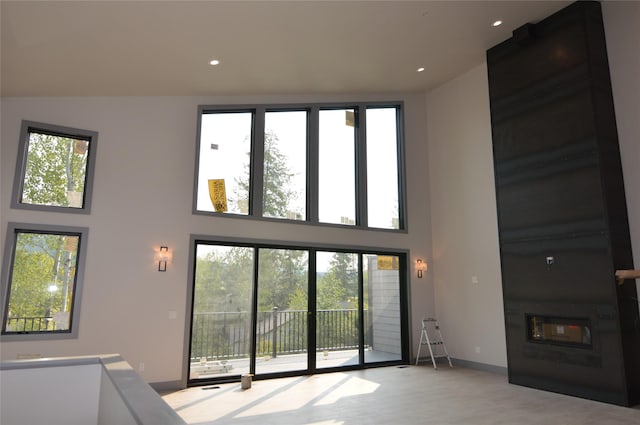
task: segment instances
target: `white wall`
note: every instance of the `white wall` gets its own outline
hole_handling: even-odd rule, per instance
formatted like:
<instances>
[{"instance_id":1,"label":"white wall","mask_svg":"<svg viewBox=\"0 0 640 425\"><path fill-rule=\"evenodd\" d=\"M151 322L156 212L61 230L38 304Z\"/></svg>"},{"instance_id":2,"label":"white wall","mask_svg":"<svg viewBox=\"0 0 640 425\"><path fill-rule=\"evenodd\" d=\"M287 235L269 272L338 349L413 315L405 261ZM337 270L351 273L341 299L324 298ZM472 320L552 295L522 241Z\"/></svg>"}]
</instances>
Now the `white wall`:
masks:
<instances>
[{"instance_id":1,"label":"white wall","mask_svg":"<svg viewBox=\"0 0 640 425\"><path fill-rule=\"evenodd\" d=\"M486 64L484 64L427 93L427 130L434 260L433 264L436 311L449 352L453 357L498 366L506 366L506 352L498 242L497 219L493 171L492 148ZM475 275L477 283L471 281Z\"/></svg>"},{"instance_id":2,"label":"white wall","mask_svg":"<svg viewBox=\"0 0 640 425\"><path fill-rule=\"evenodd\" d=\"M169 424L176 425L185 423L164 401L119 355L106 355L24 360L0 362L0 423L7 425L69 425L73 424L86 425L128 425L139 424L156 425Z\"/></svg>"},{"instance_id":3,"label":"white wall","mask_svg":"<svg viewBox=\"0 0 640 425\"><path fill-rule=\"evenodd\" d=\"M198 98L188 97L18 98L2 98L2 242L8 221L84 226L90 228L78 339L43 342L3 342L1 359L15 359L18 353L40 354L47 357L87 355L110 352L119 353L135 368L145 362L145 370L140 373L149 382L163 382L180 380L183 357L183 339L185 323L189 234L200 234L281 240L398 248L411 250L413 258L430 258L429 207L425 184L427 180L424 95L420 93L377 96ZM404 100L409 229L407 234L353 230L197 216L191 214L198 104L262 103L285 103L357 100ZM99 131L92 211L90 215L48 213L10 209L10 200L21 119ZM433 295L429 277L418 279L410 272L412 321L415 325L424 316L433 315ZM175 252L167 273L159 273L153 260L154 249L165 243ZM169 320L170 311L177 312L177 319Z\"/></svg>"},{"instance_id":4,"label":"white wall","mask_svg":"<svg viewBox=\"0 0 640 425\"><path fill-rule=\"evenodd\" d=\"M640 40L640 2L634 2L606 1L602 6L606 32L607 48L612 84L624 179L630 230L634 254L634 264L636 269L640 269L640 55L638 51L638 40ZM640 280L636 280L636 284L640 295Z\"/></svg>"},{"instance_id":5,"label":"white wall","mask_svg":"<svg viewBox=\"0 0 640 425\"><path fill-rule=\"evenodd\" d=\"M451 356L467 360L506 367L506 352L495 202L487 73L484 64L427 93L427 130L433 240L436 312L440 321ZM640 37L640 2L603 2L603 11L619 137L632 242L636 268L640 268L640 116L640 58L636 45ZM471 284L471 278L478 276L478 284ZM478 354L474 348L481 347Z\"/></svg>"},{"instance_id":6,"label":"white wall","mask_svg":"<svg viewBox=\"0 0 640 425\"><path fill-rule=\"evenodd\" d=\"M0 374L3 388L1 399L0 422L9 425L35 425L39 424L60 425L82 425L97 424L101 381L101 365L96 364L59 367L48 367L1 370Z\"/></svg>"}]
</instances>

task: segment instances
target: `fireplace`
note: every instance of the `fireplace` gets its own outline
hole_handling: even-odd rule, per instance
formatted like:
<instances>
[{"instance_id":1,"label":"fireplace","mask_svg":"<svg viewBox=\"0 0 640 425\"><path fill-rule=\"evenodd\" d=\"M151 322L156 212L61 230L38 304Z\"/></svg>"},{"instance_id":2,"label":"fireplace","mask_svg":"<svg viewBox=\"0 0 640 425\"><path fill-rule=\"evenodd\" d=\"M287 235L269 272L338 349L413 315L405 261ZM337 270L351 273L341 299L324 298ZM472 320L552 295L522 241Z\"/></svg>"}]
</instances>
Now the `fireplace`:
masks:
<instances>
[{"instance_id":1,"label":"fireplace","mask_svg":"<svg viewBox=\"0 0 640 425\"><path fill-rule=\"evenodd\" d=\"M505 322L509 379L511 383L622 405L640 404L640 318L634 281L617 285L615 271L634 268L601 11L599 2L575 2L543 21L516 29L512 38L488 50L487 59Z\"/></svg>"},{"instance_id":2,"label":"fireplace","mask_svg":"<svg viewBox=\"0 0 640 425\"><path fill-rule=\"evenodd\" d=\"M536 342L557 345L561 345L574 347L591 348L592 346L590 321L585 318L574 318L556 317L533 314L526 314L527 330L527 338L529 342Z\"/></svg>"}]
</instances>

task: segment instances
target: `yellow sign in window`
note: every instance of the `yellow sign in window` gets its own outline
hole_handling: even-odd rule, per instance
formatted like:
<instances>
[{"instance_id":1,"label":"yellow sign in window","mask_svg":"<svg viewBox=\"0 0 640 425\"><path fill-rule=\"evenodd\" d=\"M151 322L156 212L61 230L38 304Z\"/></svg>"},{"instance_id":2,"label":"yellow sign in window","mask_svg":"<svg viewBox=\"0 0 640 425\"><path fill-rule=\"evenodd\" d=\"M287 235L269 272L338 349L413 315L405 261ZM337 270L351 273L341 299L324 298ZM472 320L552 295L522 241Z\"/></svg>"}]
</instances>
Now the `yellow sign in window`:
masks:
<instances>
[{"instance_id":1,"label":"yellow sign in window","mask_svg":"<svg viewBox=\"0 0 640 425\"><path fill-rule=\"evenodd\" d=\"M399 270L399 262L397 256L377 256L377 266L378 270Z\"/></svg>"},{"instance_id":2,"label":"yellow sign in window","mask_svg":"<svg viewBox=\"0 0 640 425\"><path fill-rule=\"evenodd\" d=\"M216 212L227 212L227 200L225 187L225 183L224 179L212 179L208 181L209 192L212 203Z\"/></svg>"}]
</instances>

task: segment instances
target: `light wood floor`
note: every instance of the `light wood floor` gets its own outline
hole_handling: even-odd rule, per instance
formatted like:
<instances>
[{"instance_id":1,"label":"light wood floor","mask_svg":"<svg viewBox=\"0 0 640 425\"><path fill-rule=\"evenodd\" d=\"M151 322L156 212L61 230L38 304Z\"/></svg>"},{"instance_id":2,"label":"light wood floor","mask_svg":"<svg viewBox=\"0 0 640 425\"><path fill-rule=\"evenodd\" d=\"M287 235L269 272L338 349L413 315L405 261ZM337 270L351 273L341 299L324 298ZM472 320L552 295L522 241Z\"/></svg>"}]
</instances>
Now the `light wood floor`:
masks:
<instances>
[{"instance_id":1,"label":"light wood floor","mask_svg":"<svg viewBox=\"0 0 640 425\"><path fill-rule=\"evenodd\" d=\"M254 381L251 389L242 391L239 383L222 384L217 387L197 387L163 395L164 400L189 424L273 425L361 425L368 424L401 425L424 424L453 425L527 425L531 424L550 425L640 425L640 407L626 408L508 384L506 376L498 374L458 367L451 369L440 365L437 371L426 365L405 367L391 367L270 380Z\"/></svg>"}]
</instances>

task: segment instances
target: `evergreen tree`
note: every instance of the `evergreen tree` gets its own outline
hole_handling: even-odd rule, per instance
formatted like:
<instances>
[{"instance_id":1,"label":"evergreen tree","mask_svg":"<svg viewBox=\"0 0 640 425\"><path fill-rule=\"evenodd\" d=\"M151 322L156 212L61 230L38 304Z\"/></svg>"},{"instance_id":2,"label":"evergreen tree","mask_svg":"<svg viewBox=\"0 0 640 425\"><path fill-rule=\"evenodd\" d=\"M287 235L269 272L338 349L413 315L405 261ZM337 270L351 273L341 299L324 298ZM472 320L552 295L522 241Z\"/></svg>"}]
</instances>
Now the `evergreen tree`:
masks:
<instances>
[{"instance_id":1,"label":"evergreen tree","mask_svg":"<svg viewBox=\"0 0 640 425\"><path fill-rule=\"evenodd\" d=\"M331 260L329 274L333 276L333 278L342 283L344 290L344 295L350 299L357 299L358 293L357 289L358 287L358 278L357 255L350 253L344 253L336 252Z\"/></svg>"},{"instance_id":2,"label":"evergreen tree","mask_svg":"<svg viewBox=\"0 0 640 425\"><path fill-rule=\"evenodd\" d=\"M278 138L274 131L268 130L265 134L264 163L263 209L263 215L269 217L287 218L287 213L291 211L290 204L296 198L297 193L290 189L291 185L291 181L294 175L287 166L286 156L281 153L277 146Z\"/></svg>"},{"instance_id":3,"label":"evergreen tree","mask_svg":"<svg viewBox=\"0 0 640 425\"><path fill-rule=\"evenodd\" d=\"M278 137L271 129L265 132L264 144L263 189L263 216L267 217L286 218L291 209L291 203L299 195L293 190L291 190L291 181L294 175L290 170L287 163L287 158L278 148ZM250 191L250 164L248 161L245 166L244 177L235 179L236 189L230 199L231 202L240 203L248 200Z\"/></svg>"}]
</instances>

